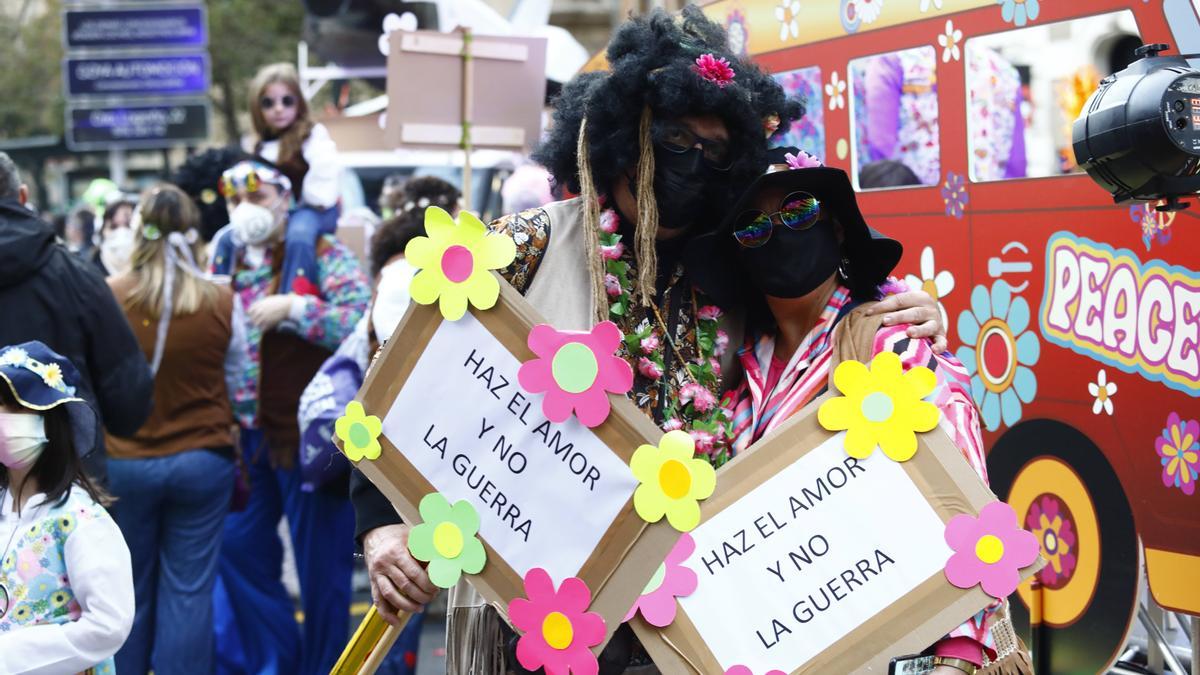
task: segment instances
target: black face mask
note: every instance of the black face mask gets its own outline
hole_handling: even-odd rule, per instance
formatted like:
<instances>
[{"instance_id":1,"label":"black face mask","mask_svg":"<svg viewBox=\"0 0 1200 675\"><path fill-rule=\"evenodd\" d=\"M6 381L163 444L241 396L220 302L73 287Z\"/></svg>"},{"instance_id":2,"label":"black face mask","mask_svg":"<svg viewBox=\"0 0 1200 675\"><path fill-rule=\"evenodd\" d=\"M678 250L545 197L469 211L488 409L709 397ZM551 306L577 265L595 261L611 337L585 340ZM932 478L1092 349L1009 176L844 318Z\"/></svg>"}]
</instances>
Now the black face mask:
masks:
<instances>
[{"instance_id":1,"label":"black face mask","mask_svg":"<svg viewBox=\"0 0 1200 675\"><path fill-rule=\"evenodd\" d=\"M826 219L819 221L808 230L796 231L777 225L768 243L758 248L739 248L742 267L755 287L766 295L783 298L797 298L812 292L828 279L837 269L842 256L834 221Z\"/></svg>"},{"instance_id":2,"label":"black face mask","mask_svg":"<svg viewBox=\"0 0 1200 675\"><path fill-rule=\"evenodd\" d=\"M683 153L677 153L655 146L655 173L654 182L660 227L672 229L690 228L711 211L709 207L720 176L704 162L701 148L693 148Z\"/></svg>"}]
</instances>

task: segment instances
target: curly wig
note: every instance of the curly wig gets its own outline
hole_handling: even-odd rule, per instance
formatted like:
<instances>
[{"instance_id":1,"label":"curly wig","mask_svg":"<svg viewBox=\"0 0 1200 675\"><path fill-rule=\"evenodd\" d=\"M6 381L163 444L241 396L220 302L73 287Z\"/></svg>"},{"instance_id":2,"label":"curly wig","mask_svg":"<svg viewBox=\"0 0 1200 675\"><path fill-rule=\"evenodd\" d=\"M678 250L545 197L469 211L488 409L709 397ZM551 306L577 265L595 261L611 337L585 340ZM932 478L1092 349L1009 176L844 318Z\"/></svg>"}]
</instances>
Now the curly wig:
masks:
<instances>
[{"instance_id":1,"label":"curly wig","mask_svg":"<svg viewBox=\"0 0 1200 675\"><path fill-rule=\"evenodd\" d=\"M617 29L607 51L608 71L581 74L565 85L555 104L554 123L549 135L533 157L550 171L557 183L578 194L581 186L576 159L581 122L586 118L592 180L604 191L618 176L635 166L639 158L639 121L647 105L655 118L668 119L689 115L713 114L725 121L736 156L730 172L730 188L736 190L761 173L767 148L763 122L771 115L779 115L781 131L804 114L802 102L790 100L771 76L729 50L725 29L704 16L699 8L687 5L677 17L660 10L628 20ZM733 81L721 87L695 73L696 60L705 53L727 60L734 72Z\"/></svg>"},{"instance_id":2,"label":"curly wig","mask_svg":"<svg viewBox=\"0 0 1200 675\"><path fill-rule=\"evenodd\" d=\"M217 231L229 222L225 200L219 188L222 173L239 162L253 157L235 147L223 147L210 149L191 156L171 175L169 181L180 188L194 200L200 211L200 230L202 238L206 241L210 241Z\"/></svg>"},{"instance_id":3,"label":"curly wig","mask_svg":"<svg viewBox=\"0 0 1200 675\"><path fill-rule=\"evenodd\" d=\"M580 75L567 84L558 98L550 136L534 155L561 185L583 197L585 237L592 243L587 250L593 297L604 298L604 265L598 253L599 196L611 190L616 180L636 166L637 234L634 246L639 265L638 294L643 305L652 304L657 267L655 239L658 227L658 211L653 186L655 166L650 130L653 119L676 119L687 116L713 115L724 121L733 155L723 193L711 195L715 204L729 203L730 197L746 188L765 166L768 119L782 131L803 114L802 103L788 99L779 85L756 66L732 53L724 29L704 16L700 9L687 5L677 17L658 9L643 17L632 18L617 29L607 51L608 71ZM597 320L605 320L608 309L597 303Z\"/></svg>"}]
</instances>

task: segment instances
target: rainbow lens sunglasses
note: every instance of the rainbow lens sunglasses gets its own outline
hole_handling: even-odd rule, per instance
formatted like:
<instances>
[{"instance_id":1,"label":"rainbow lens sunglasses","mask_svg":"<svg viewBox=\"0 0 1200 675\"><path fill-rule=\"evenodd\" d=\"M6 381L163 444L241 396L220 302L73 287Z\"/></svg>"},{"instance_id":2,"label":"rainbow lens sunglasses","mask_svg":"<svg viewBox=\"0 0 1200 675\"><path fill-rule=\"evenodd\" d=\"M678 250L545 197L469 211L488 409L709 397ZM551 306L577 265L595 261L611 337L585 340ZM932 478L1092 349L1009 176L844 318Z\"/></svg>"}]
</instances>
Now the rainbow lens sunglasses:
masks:
<instances>
[{"instance_id":1,"label":"rainbow lens sunglasses","mask_svg":"<svg viewBox=\"0 0 1200 675\"><path fill-rule=\"evenodd\" d=\"M776 226L782 225L794 231L803 231L809 229L818 221L820 214L820 201L809 192L798 191L789 194L782 200L779 211L771 214L756 210L743 212L739 217L733 235L739 244L747 248L759 248L769 241Z\"/></svg>"}]
</instances>

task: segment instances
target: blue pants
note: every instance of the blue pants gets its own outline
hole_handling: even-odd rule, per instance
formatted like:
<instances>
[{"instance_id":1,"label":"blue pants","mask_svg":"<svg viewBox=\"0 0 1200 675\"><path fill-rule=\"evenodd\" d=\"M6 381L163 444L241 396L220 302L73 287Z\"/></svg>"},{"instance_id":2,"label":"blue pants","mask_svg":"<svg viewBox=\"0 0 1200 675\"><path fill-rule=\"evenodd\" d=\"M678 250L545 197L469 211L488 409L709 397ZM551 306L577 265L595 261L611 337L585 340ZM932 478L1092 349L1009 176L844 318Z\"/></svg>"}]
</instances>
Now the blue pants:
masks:
<instances>
[{"instance_id":1,"label":"blue pants","mask_svg":"<svg viewBox=\"0 0 1200 675\"><path fill-rule=\"evenodd\" d=\"M298 288L296 284L297 278L302 277L315 286L319 283L316 256L316 244L320 236L336 232L339 211L338 207L321 210L308 206L301 206L290 213L285 236L285 256L281 276L280 293L295 292L303 294L304 282Z\"/></svg>"},{"instance_id":2,"label":"blue pants","mask_svg":"<svg viewBox=\"0 0 1200 675\"><path fill-rule=\"evenodd\" d=\"M227 515L219 567L220 580L215 591L218 663L220 673L310 675L328 673L348 641L352 567L354 559L354 514L348 498L320 491L302 492L299 470L272 469L261 430L242 430L242 446L247 456L251 493L246 510ZM298 572L303 614L303 636L297 624L295 608L282 583L283 547L276 528L286 513Z\"/></svg>"},{"instance_id":3,"label":"blue pants","mask_svg":"<svg viewBox=\"0 0 1200 675\"><path fill-rule=\"evenodd\" d=\"M157 675L213 673L212 587L216 576L223 522L229 507L234 475L233 459L208 450L197 449L157 458L141 459L108 459L109 487L118 499L110 509L130 549L136 602L136 611L131 633L115 657L118 673L144 674L152 668Z\"/></svg>"}]
</instances>

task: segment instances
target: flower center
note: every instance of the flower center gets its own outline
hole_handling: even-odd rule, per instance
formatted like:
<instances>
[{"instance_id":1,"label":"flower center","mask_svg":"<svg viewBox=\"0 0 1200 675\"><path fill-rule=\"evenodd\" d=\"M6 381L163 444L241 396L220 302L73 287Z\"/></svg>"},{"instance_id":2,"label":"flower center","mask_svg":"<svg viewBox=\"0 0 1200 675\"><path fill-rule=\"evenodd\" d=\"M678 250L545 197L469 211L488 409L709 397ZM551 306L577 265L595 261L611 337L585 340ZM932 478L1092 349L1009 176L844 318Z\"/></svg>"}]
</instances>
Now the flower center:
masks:
<instances>
[{"instance_id":1,"label":"flower center","mask_svg":"<svg viewBox=\"0 0 1200 675\"><path fill-rule=\"evenodd\" d=\"M569 619L562 613L555 611L546 615L542 625L542 636L546 643L553 649L562 650L570 646L573 641L573 628Z\"/></svg>"},{"instance_id":2,"label":"flower center","mask_svg":"<svg viewBox=\"0 0 1200 675\"><path fill-rule=\"evenodd\" d=\"M994 535L985 535L977 541L975 549L976 556L986 564L992 564L997 562L1003 557L1004 549L1003 543L999 538Z\"/></svg>"},{"instance_id":3,"label":"flower center","mask_svg":"<svg viewBox=\"0 0 1200 675\"><path fill-rule=\"evenodd\" d=\"M436 526L433 536L433 545L438 554L444 558L449 559L457 558L462 551L464 543L462 533L458 526L449 522L444 522Z\"/></svg>"},{"instance_id":4,"label":"flower center","mask_svg":"<svg viewBox=\"0 0 1200 675\"><path fill-rule=\"evenodd\" d=\"M1048 554L1052 554L1056 553L1058 545L1058 541L1056 533L1051 529L1047 529L1044 534L1044 539L1043 543L1045 549Z\"/></svg>"},{"instance_id":5,"label":"flower center","mask_svg":"<svg viewBox=\"0 0 1200 675\"><path fill-rule=\"evenodd\" d=\"M356 422L351 425L348 436L351 444L358 448L363 448L370 444L371 438L370 433L364 424Z\"/></svg>"},{"instance_id":6,"label":"flower center","mask_svg":"<svg viewBox=\"0 0 1200 675\"><path fill-rule=\"evenodd\" d=\"M562 346L556 353L552 361L552 375L557 385L563 390L572 394L577 394L587 391L595 383L598 373L598 362L595 355L589 347L579 342L571 342Z\"/></svg>"},{"instance_id":7,"label":"flower center","mask_svg":"<svg viewBox=\"0 0 1200 675\"><path fill-rule=\"evenodd\" d=\"M1100 388L1097 395L1097 399L1102 402L1106 401L1108 398L1108 392L1106 388Z\"/></svg>"},{"instance_id":8,"label":"flower center","mask_svg":"<svg viewBox=\"0 0 1200 675\"><path fill-rule=\"evenodd\" d=\"M932 297L934 301L940 300L939 298L936 285L933 279L925 279L922 285L922 290ZM951 36L948 40L948 47L953 47L953 39Z\"/></svg>"},{"instance_id":9,"label":"flower center","mask_svg":"<svg viewBox=\"0 0 1200 675\"><path fill-rule=\"evenodd\" d=\"M447 280L453 283L460 283L467 280L473 272L473 255L469 249L460 245L454 245L447 248L442 256L441 265L442 271Z\"/></svg>"},{"instance_id":10,"label":"flower center","mask_svg":"<svg viewBox=\"0 0 1200 675\"><path fill-rule=\"evenodd\" d=\"M686 466L680 461L672 459L662 463L659 473L660 486L665 496L671 499L680 499L690 492L691 482L691 476Z\"/></svg>"},{"instance_id":11,"label":"flower center","mask_svg":"<svg viewBox=\"0 0 1200 675\"><path fill-rule=\"evenodd\" d=\"M894 405L892 400L885 392L873 392L862 399L861 411L864 417L870 422L879 423L885 422L892 416L894 409Z\"/></svg>"},{"instance_id":12,"label":"flower center","mask_svg":"<svg viewBox=\"0 0 1200 675\"><path fill-rule=\"evenodd\" d=\"M642 591L641 595L644 596L654 592L661 586L665 579L666 573L666 567L665 562L660 564L655 573Z\"/></svg>"}]
</instances>

